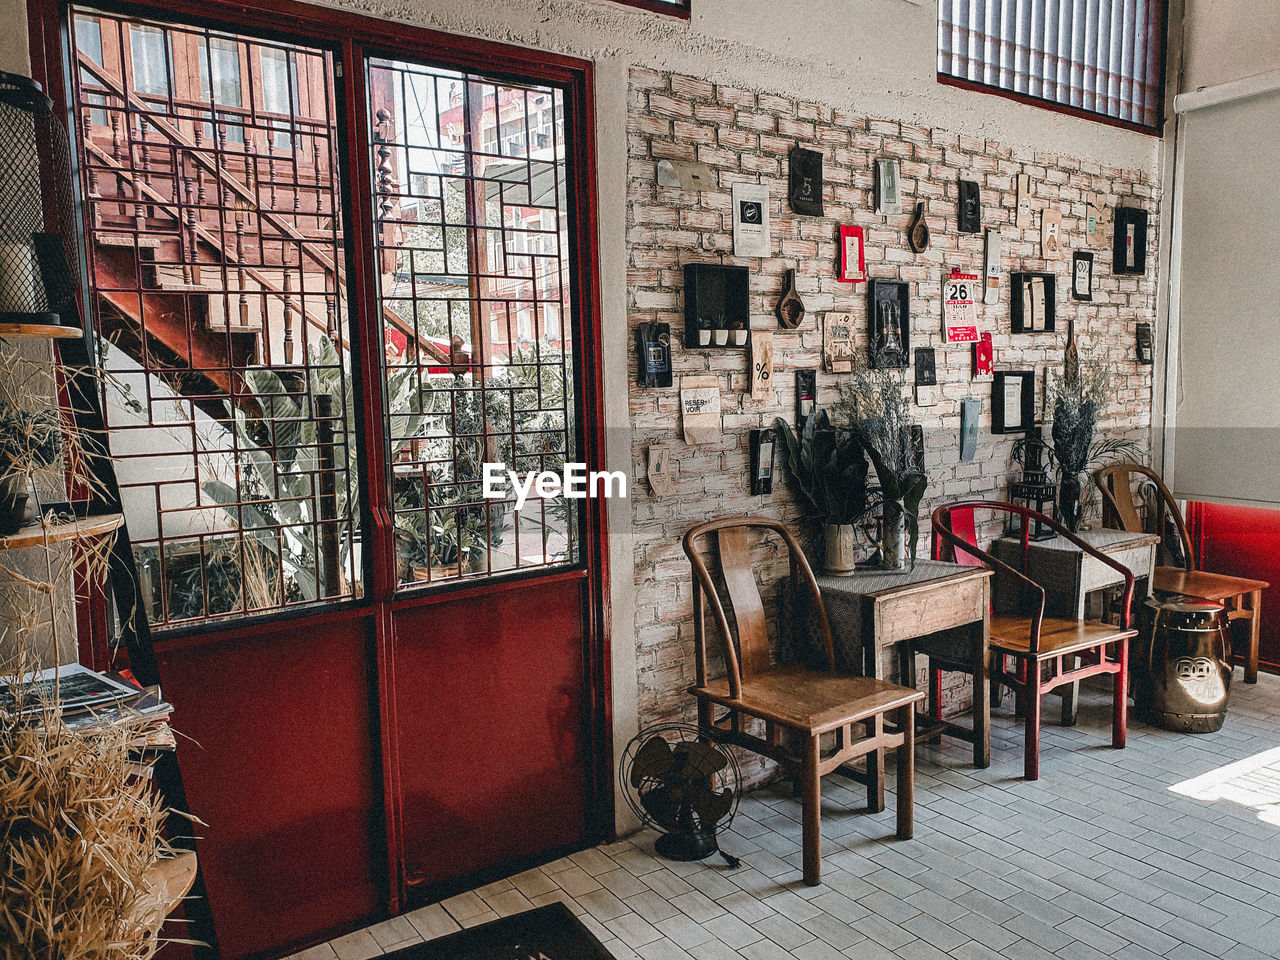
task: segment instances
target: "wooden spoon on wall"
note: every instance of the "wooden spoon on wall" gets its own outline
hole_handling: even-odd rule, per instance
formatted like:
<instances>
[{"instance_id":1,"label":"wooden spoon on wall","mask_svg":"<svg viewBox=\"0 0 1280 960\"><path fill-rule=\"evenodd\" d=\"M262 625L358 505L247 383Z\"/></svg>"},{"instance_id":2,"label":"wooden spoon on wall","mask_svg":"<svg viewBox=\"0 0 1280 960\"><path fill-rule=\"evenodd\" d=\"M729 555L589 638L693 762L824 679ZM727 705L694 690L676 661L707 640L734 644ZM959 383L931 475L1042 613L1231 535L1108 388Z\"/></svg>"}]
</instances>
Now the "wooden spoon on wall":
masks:
<instances>
[{"instance_id":1,"label":"wooden spoon on wall","mask_svg":"<svg viewBox=\"0 0 1280 960\"><path fill-rule=\"evenodd\" d=\"M785 274L782 297L775 308L781 327L791 330L797 328L804 319L806 312L804 304L796 291L795 282L795 270L788 269Z\"/></svg>"}]
</instances>

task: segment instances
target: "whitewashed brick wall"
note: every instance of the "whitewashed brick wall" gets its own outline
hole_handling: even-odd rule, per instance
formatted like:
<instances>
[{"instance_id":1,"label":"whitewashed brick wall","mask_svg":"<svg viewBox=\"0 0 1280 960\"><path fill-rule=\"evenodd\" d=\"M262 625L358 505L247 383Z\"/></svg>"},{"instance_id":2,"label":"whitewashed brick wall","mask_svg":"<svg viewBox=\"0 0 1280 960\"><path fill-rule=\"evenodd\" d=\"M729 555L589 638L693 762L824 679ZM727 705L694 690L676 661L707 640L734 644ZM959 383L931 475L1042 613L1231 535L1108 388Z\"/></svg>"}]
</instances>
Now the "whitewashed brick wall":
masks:
<instances>
[{"instance_id":1,"label":"whitewashed brick wall","mask_svg":"<svg viewBox=\"0 0 1280 960\"><path fill-rule=\"evenodd\" d=\"M1155 321L1155 270L1137 278L1111 276L1109 247L1089 247L1084 234L1085 197L1100 192L1109 205L1141 206L1150 213L1149 250L1156 250L1158 187L1148 174L1043 153L1029 153L966 134L853 115L821 105L634 67L629 90L628 307L630 328L650 320L671 324L676 385L669 389L629 388L635 484L633 503L636 564L634 640L637 646L641 724L694 714L686 689L694 680L690 573L679 539L695 523L715 516L751 514L782 518L809 535L779 462L772 496L748 494L749 431L781 416L794 424L794 370L821 367L820 315L832 309L859 317L860 351L865 356L866 287L836 281L837 227L845 223L866 229L866 263L869 276L911 282L911 345L937 348L938 404L914 409L925 430L929 488L922 510L921 555L928 555L927 514L940 502L976 495L1004 498L1016 469L1009 456L1013 438L990 434L990 383L971 381L971 347L941 342L941 278L955 267L982 274L983 235L956 232L958 179L980 183L984 225L1002 231L1004 272L1001 303L977 308L981 329L993 332L997 369L1040 369L1061 364L1068 317L1074 317L1081 356L1105 355L1115 374L1113 397L1100 426L1100 436L1125 436L1149 447L1152 368L1136 364L1134 324ZM683 348L683 264L694 262L734 264L750 267L752 329L774 331L776 396L757 403L748 396L747 351ZM1011 335L1008 272L1016 269L1057 273L1057 327L1053 334ZM678 385L681 375L712 374L720 380L724 436L716 443L689 447L680 436ZM772 256L737 258L732 253L730 190L737 182L764 183L770 190ZM788 151L798 144L824 153L825 217L794 215L786 200ZM658 159L699 160L713 169L719 185L703 193L656 186ZM902 213L886 217L874 214L874 162L884 156L901 160ZM675 493L654 498L643 481L648 444L671 444ZM808 316L795 332L780 329L774 313L786 269L794 269ZM1049 205L1062 212L1068 250L1064 260L1040 260L1039 213ZM981 398L983 409L977 459L959 462L959 400ZM1084 304L1069 299L1070 252L1078 248L1095 253L1094 301ZM913 254L904 235L917 200L924 200L933 241L925 254ZM1032 178L1033 227L1015 228L1016 179L1020 173ZM786 571L785 558L762 548L759 568L768 595ZM819 373L819 406L835 400L840 375ZM964 706L962 677L948 685L951 705Z\"/></svg>"}]
</instances>

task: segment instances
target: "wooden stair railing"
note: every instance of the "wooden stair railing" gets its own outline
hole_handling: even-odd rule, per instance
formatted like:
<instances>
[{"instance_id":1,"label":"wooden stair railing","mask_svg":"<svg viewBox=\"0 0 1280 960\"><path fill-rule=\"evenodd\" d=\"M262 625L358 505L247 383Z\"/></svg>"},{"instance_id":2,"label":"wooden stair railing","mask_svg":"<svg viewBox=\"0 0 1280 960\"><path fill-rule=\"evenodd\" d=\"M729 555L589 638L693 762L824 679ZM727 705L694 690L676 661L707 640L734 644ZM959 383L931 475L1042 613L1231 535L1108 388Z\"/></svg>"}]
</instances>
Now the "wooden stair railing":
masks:
<instances>
[{"instance_id":1,"label":"wooden stair railing","mask_svg":"<svg viewBox=\"0 0 1280 960\"><path fill-rule=\"evenodd\" d=\"M332 281L340 297L345 284L342 273L331 258L314 248L314 244L283 217L270 210L261 208L255 192L209 155L209 151L199 146L112 77L83 52L77 52L78 64L104 87L127 104L130 110L144 116L149 126L161 134L179 151L200 165L233 192L266 222L270 224L284 236L298 244L299 251L319 266ZM382 311L384 319L410 338L420 350L444 364L454 363L448 354L429 340L418 338L413 324L406 321L384 304Z\"/></svg>"}]
</instances>

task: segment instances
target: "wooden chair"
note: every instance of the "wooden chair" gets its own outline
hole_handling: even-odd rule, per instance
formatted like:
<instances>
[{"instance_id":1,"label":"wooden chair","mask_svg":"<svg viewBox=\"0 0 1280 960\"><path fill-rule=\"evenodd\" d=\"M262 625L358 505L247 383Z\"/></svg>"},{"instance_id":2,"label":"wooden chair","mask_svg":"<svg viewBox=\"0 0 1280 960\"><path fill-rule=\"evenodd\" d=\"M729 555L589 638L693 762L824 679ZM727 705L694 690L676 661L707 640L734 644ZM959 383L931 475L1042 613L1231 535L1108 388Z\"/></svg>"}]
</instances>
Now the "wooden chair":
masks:
<instances>
[{"instance_id":1,"label":"wooden chair","mask_svg":"<svg viewBox=\"0 0 1280 960\"><path fill-rule=\"evenodd\" d=\"M1183 594L1223 603L1230 621L1243 620L1248 623L1248 640L1244 654L1235 656L1244 666L1245 683L1257 683L1260 630L1261 592L1270 586L1266 581L1209 573L1197 569L1189 533L1175 499L1154 470L1138 464L1122 463L1101 468L1094 472L1094 479L1102 494L1104 503L1103 520L1105 526L1143 533L1143 522L1134 499L1133 478L1141 476L1140 487L1150 484L1157 494L1156 515L1156 532L1164 536L1167 519L1173 521L1182 554L1176 557L1164 549L1154 575L1152 587L1155 592Z\"/></svg>"},{"instance_id":2,"label":"wooden chair","mask_svg":"<svg viewBox=\"0 0 1280 960\"><path fill-rule=\"evenodd\" d=\"M1057 522L1028 508L996 501L964 501L937 508L932 517L933 530L940 541L940 559L952 559L960 552L971 554L995 571L996 579L1010 581L1018 601L1013 612L995 611L990 621L990 646L993 657L992 682L1013 688L1025 720L1024 773L1027 780L1038 780L1041 698L1054 689L1099 674L1114 674L1112 736L1114 748L1125 747L1127 720L1128 640L1138 632L1129 628L1129 614L1135 582L1131 571L1082 541ZM1088 620L1077 621L1044 616L1045 590L1025 575L1030 530L1037 519L1087 553L1121 573L1125 580L1122 622L1119 626ZM978 510L1021 517L1023 573L979 548L972 527L962 537L957 519ZM1005 669L1005 656L1011 657L1016 665L1012 672Z\"/></svg>"},{"instance_id":3,"label":"wooden chair","mask_svg":"<svg viewBox=\"0 0 1280 960\"><path fill-rule=\"evenodd\" d=\"M688 691L698 700L699 726L718 738L772 758L799 780L802 795L803 874L806 885L820 883L820 778L853 760L866 755L869 775L868 800L872 810L883 809L884 776L881 751L892 748L897 750L897 837L908 840L913 833L914 706L924 695L916 690L870 678L835 673L833 639L822 598L810 566L794 536L778 521L748 518L723 518L698 525L686 534L682 544L692 566L697 684ZM771 663L763 603L756 582L750 550L751 535L769 531L780 536L789 552L792 598L804 589L815 608L827 669ZM704 620L708 605L716 625L726 673L722 679L709 679ZM702 541L714 534L727 607L702 555ZM763 720L764 737L748 734L743 720ZM824 734L833 734L834 748L823 755L820 742ZM885 721L888 714L896 714L896 730L887 730ZM799 753L783 739L786 730L799 745ZM718 719L714 715L717 708L728 708Z\"/></svg>"}]
</instances>

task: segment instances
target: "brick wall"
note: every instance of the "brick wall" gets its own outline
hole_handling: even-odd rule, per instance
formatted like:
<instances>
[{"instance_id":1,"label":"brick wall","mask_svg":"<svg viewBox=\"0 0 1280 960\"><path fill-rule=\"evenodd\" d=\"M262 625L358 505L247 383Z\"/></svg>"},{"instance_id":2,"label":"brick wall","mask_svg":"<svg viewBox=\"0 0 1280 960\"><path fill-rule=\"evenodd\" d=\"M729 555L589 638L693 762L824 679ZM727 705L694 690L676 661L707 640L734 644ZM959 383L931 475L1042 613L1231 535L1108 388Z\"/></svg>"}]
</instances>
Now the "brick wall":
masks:
<instances>
[{"instance_id":1,"label":"brick wall","mask_svg":"<svg viewBox=\"0 0 1280 960\"><path fill-rule=\"evenodd\" d=\"M1085 197L1098 191L1109 203L1141 206L1150 212L1149 250L1156 250L1158 188L1150 174L1017 149L965 134L849 114L831 107L634 67L629 89L628 308L630 327L654 320L672 324L675 385L669 389L629 388L634 466L635 618L641 724L693 713L685 690L694 680L690 573L678 540L690 526L711 516L751 514L782 518L805 530L780 462L772 496L750 496L748 431L783 417L794 424L794 369L821 368L821 315L831 309L858 317L861 355L865 356L866 287L836 282L837 227L846 223L865 227L868 275L911 282L911 345L937 348L938 404L914 409L925 430L929 488L921 515L942 502L971 494L1004 497L1015 468L1009 457L1013 439L990 434L990 383L971 381L971 347L941 342L941 277L954 266L982 274L983 236L956 231L957 179L980 183L984 224L1002 231L1002 302L977 308L981 329L993 332L997 369L1038 369L1061 363L1067 318L1074 317L1081 356L1105 355L1114 370L1115 390L1098 432L1149 443L1152 369L1135 363L1134 324L1155 319L1155 271L1141 277L1112 277L1109 247L1088 247L1084 233ZM746 350L686 349L683 343L683 264L695 262L737 264L751 268L751 326L774 332L776 396L766 402L751 401L748 391ZM1057 333L1011 335L1008 272L1017 269L1057 273ZM732 254L730 190L737 182L762 183L770 189L772 251L767 258L738 258ZM723 438L714 444L687 446L680 435L678 388L680 376L714 374L721 384ZM825 217L796 216L786 201L788 151L798 144L824 153ZM656 186L656 164L662 158L703 161L715 172L719 185L704 193ZM874 214L874 162L883 156L900 159L903 213L885 217ZM644 482L646 447L651 443L671 444L675 491L655 498ZM780 330L774 312L786 269L794 269L808 316L796 331ZM983 411L977 459L959 462L959 400L981 398ZM1063 214L1067 258L1047 263L1040 256L1039 213L1050 204ZM1090 248L1095 254L1094 300L1087 304L1069 299L1070 251ZM913 254L904 235L917 199L925 201L932 242L925 254ZM1016 178L1021 173L1032 178L1033 227L1015 228ZM767 595L786 572L785 559L762 547L759 567ZM818 373L819 406L835 400L840 377ZM950 686L953 702L964 693L958 676ZM927 551L927 525L922 523L921 552Z\"/></svg>"}]
</instances>

